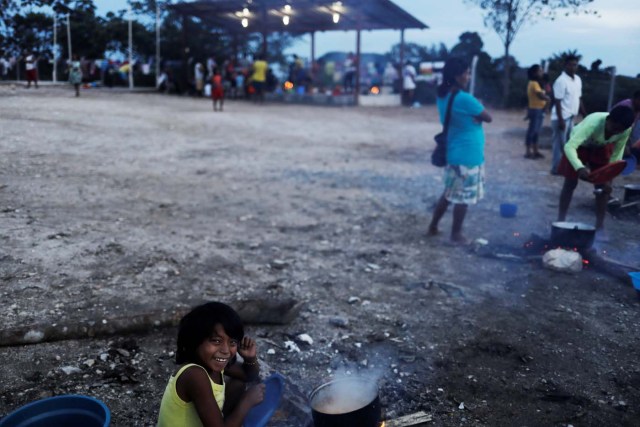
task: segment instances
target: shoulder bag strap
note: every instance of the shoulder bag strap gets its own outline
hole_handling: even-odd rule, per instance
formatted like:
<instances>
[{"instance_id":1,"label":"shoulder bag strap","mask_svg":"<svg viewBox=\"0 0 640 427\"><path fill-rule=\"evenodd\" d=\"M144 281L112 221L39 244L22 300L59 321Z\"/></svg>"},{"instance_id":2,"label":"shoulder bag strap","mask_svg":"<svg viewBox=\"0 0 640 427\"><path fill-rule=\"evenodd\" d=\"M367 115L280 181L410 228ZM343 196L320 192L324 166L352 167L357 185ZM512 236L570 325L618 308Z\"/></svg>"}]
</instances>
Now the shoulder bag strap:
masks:
<instances>
[{"instance_id":1,"label":"shoulder bag strap","mask_svg":"<svg viewBox=\"0 0 640 427\"><path fill-rule=\"evenodd\" d=\"M443 134L446 138L448 131L451 114L452 107L454 99L459 91L455 90L457 91L451 93L447 108L445 115L445 119L443 127Z\"/></svg>"}]
</instances>

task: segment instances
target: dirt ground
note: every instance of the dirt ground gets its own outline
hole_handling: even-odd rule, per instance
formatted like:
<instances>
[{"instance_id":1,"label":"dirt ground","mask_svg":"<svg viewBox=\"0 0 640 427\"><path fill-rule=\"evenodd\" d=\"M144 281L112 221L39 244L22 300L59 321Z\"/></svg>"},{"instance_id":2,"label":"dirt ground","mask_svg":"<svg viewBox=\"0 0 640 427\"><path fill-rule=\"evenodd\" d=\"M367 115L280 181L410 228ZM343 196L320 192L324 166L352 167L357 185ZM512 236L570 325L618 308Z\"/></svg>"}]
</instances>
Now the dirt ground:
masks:
<instances>
[{"instance_id":1,"label":"dirt ground","mask_svg":"<svg viewBox=\"0 0 640 427\"><path fill-rule=\"evenodd\" d=\"M436 426L640 426L640 303L630 283L587 267L574 276L544 269L538 257L516 256L532 233L547 237L556 214L561 179L549 175L549 162L523 159L524 113L494 111L494 122L487 125L487 197L469 210L465 230L468 237L487 239L490 257L473 248L449 246L446 236L428 239L425 233L431 210L442 189L441 171L427 162L439 126L434 108L339 108L227 102L224 113L213 113L209 100L92 89L75 99L69 87L14 88L0 85L0 316L3 331L50 326L107 324L110 319L185 308L207 300L234 301L248 297L293 298L304 303L301 313L288 325L249 325L248 332L257 338L263 363L288 378L287 403L272 422L273 426L305 426L309 422L303 406L309 392L339 370L380 372L380 394L387 420L422 410L432 415ZM34 399L65 393L87 394L103 400L111 408L114 426L153 426L168 375L176 368L172 361L176 328L149 328L143 333L0 347L0 416ZM597 246L599 253L628 264L640 266L640 230L638 218L606 218L611 242ZM576 192L569 219L594 222L592 188L582 183ZM501 219L498 206L506 201L519 204L517 217ZM615 181L615 195L622 197L622 184L640 182L639 172ZM287 350L283 342L296 339L300 352ZM295 338L304 332L314 339L310 345ZM447 232L452 219L449 212L442 226Z\"/></svg>"}]
</instances>

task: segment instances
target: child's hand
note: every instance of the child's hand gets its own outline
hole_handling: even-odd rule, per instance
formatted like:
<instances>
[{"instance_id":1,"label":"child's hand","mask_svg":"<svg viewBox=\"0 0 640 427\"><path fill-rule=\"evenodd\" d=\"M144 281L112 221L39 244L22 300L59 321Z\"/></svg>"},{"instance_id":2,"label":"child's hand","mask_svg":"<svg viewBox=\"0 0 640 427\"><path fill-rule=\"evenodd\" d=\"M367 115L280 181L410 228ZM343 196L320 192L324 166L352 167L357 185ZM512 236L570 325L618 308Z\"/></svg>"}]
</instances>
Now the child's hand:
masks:
<instances>
[{"instance_id":1,"label":"child's hand","mask_svg":"<svg viewBox=\"0 0 640 427\"><path fill-rule=\"evenodd\" d=\"M243 359L250 361L255 361L257 354L257 348L255 340L245 336L240 343L238 348L238 352Z\"/></svg>"},{"instance_id":2,"label":"child's hand","mask_svg":"<svg viewBox=\"0 0 640 427\"><path fill-rule=\"evenodd\" d=\"M264 398L265 390L265 384L262 383L249 387L245 393L244 397L249 405L252 407L262 402Z\"/></svg>"},{"instance_id":3,"label":"child's hand","mask_svg":"<svg viewBox=\"0 0 640 427\"><path fill-rule=\"evenodd\" d=\"M578 178L582 180L588 180L589 174L590 173L588 169L585 167L581 168L577 171Z\"/></svg>"}]
</instances>

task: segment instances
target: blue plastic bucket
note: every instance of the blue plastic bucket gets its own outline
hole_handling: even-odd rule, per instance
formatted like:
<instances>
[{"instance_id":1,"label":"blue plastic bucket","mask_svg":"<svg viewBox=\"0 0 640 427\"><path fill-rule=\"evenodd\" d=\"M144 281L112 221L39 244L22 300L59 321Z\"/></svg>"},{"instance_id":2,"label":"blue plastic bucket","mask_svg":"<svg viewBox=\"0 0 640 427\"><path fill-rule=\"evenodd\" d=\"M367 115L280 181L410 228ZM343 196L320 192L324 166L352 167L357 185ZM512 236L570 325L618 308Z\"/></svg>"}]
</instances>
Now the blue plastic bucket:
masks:
<instances>
[{"instance_id":1,"label":"blue plastic bucket","mask_svg":"<svg viewBox=\"0 0 640 427\"><path fill-rule=\"evenodd\" d=\"M621 173L621 175L625 176L630 174L634 172L636 170L637 164L636 156L632 155L622 158L626 161L626 165L625 167Z\"/></svg>"},{"instance_id":2,"label":"blue plastic bucket","mask_svg":"<svg viewBox=\"0 0 640 427\"><path fill-rule=\"evenodd\" d=\"M636 290L636 291L640 292L640 272L630 272L632 273L628 273L632 280L633 285Z\"/></svg>"},{"instance_id":3,"label":"blue plastic bucket","mask_svg":"<svg viewBox=\"0 0 640 427\"><path fill-rule=\"evenodd\" d=\"M79 395L62 395L33 402L19 408L0 420L0 427L108 427L110 423L110 411L104 403L92 397Z\"/></svg>"},{"instance_id":4,"label":"blue plastic bucket","mask_svg":"<svg viewBox=\"0 0 640 427\"><path fill-rule=\"evenodd\" d=\"M500 206L500 215L505 218L511 218L516 216L517 210L518 208L516 204L506 203L502 203Z\"/></svg>"}]
</instances>

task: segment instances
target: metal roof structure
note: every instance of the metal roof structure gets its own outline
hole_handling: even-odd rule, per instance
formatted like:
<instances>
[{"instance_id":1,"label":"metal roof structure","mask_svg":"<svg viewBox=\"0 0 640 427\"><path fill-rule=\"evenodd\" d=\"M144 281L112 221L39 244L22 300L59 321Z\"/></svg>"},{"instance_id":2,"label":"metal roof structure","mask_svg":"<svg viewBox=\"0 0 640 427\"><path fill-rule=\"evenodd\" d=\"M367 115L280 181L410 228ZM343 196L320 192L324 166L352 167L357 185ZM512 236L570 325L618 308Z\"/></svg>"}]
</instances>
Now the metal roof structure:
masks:
<instances>
[{"instance_id":1,"label":"metal roof structure","mask_svg":"<svg viewBox=\"0 0 640 427\"><path fill-rule=\"evenodd\" d=\"M173 4L168 7L183 15L197 17L232 34L238 34L256 32L266 33L277 32L287 32L293 34L313 33L319 31L377 30L386 29L398 30L411 29L425 29L429 27L389 0L344 0L340 1L320 0L198 0Z\"/></svg>"}]
</instances>

